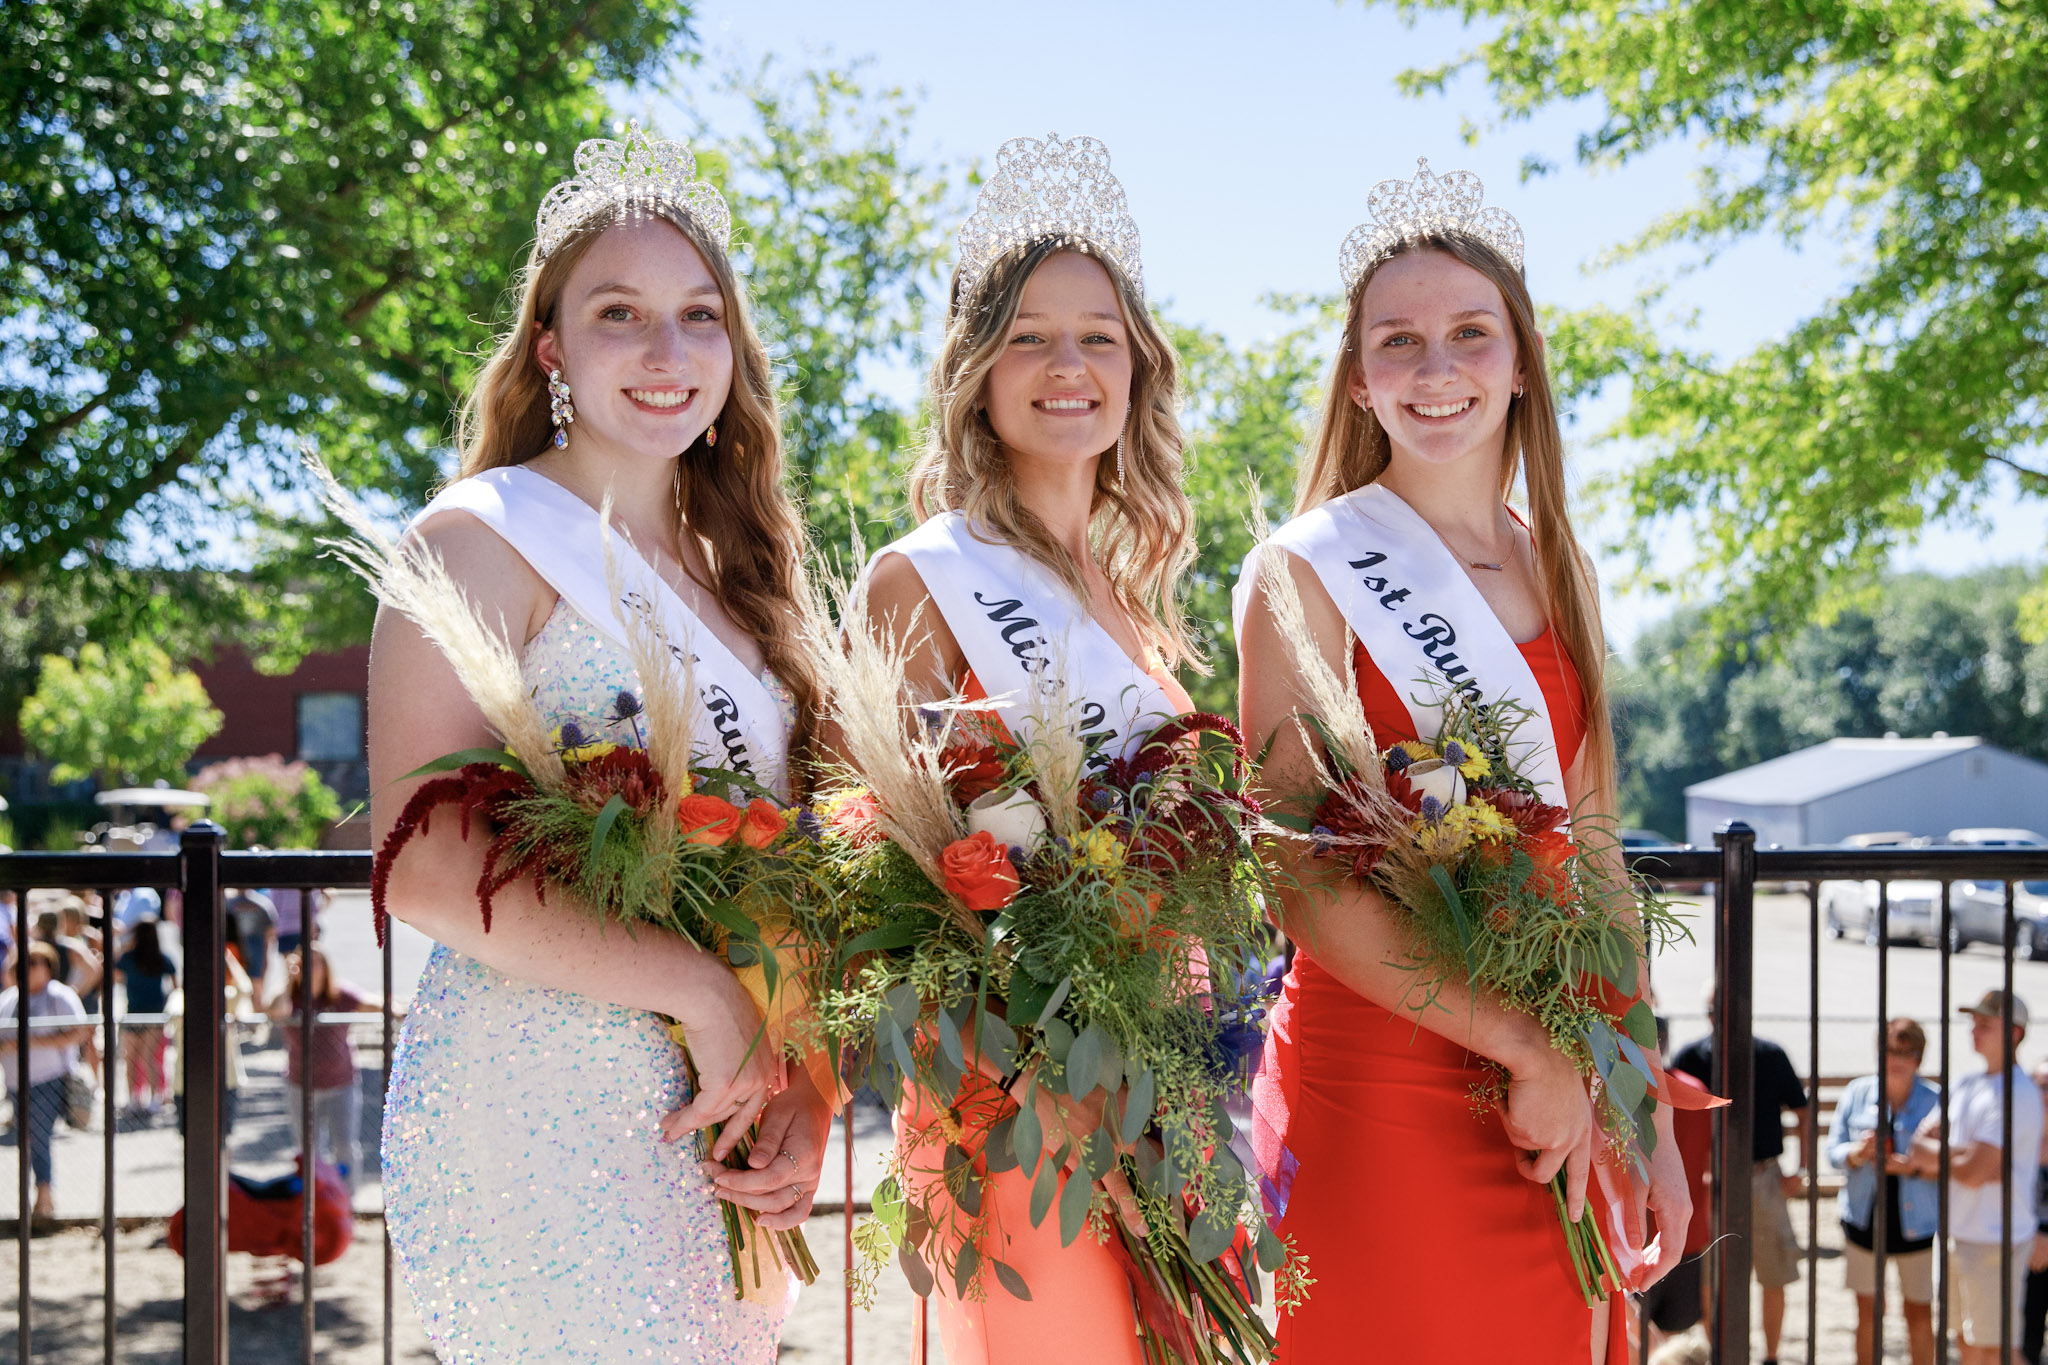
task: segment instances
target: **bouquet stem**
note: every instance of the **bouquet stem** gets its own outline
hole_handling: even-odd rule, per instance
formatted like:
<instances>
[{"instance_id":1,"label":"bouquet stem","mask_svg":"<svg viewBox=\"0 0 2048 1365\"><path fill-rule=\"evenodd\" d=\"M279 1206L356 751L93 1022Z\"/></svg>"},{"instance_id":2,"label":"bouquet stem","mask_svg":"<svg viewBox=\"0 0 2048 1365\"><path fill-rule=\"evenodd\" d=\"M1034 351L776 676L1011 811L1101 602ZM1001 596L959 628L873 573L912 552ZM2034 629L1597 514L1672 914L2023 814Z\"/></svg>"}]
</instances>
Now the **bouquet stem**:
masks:
<instances>
[{"instance_id":1,"label":"bouquet stem","mask_svg":"<svg viewBox=\"0 0 2048 1365\"><path fill-rule=\"evenodd\" d=\"M1621 1274L1607 1245L1605 1235L1593 1213L1590 1203L1575 1223L1569 1216L1564 1175L1560 1171L1549 1184L1585 1304L1591 1307L1609 1298L1609 1285L1620 1285Z\"/></svg>"},{"instance_id":2,"label":"bouquet stem","mask_svg":"<svg viewBox=\"0 0 2048 1365\"><path fill-rule=\"evenodd\" d=\"M749 1283L757 1289L765 1283L759 1255L763 1232L753 1211L720 1198L718 1204L726 1236L729 1265L733 1279L735 1300L746 1298ZM775 1260L808 1287L816 1281L820 1270L800 1229L768 1231L766 1241ZM693 1095L701 1089L699 1074L678 1026L671 1032L682 1047L688 1077ZM743 1164L759 1134L756 1125L736 1144L733 1155ZM723 1124L710 1124L703 1131L702 1150L708 1153L716 1144L722 1132Z\"/></svg>"}]
</instances>

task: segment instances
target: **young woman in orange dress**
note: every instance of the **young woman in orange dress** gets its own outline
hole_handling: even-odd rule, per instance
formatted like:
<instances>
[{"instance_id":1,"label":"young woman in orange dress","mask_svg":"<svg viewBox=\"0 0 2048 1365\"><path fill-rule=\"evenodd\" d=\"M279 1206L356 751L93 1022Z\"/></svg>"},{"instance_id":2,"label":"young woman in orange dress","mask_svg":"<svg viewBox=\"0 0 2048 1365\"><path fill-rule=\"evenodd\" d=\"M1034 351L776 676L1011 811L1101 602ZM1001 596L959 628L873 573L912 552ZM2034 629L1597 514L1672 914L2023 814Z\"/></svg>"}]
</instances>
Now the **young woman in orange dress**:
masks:
<instances>
[{"instance_id":1,"label":"young woman in orange dress","mask_svg":"<svg viewBox=\"0 0 2048 1365\"><path fill-rule=\"evenodd\" d=\"M1024 696L1053 670L1062 672L1098 762L1119 756L1167 718L1193 708L1166 668L1190 655L1173 603L1178 577L1192 557L1191 510L1182 488L1181 434L1175 415L1177 357L1144 304L1136 229L1099 141L1053 137L1008 142L961 235L948 327L931 379L929 441L910 478L917 530L877 552L869 571L870 624L912 644L912 681L935 698ZM929 1299L949 1365L1003 1365L1060 1355L1107 1365L1143 1365L1130 1287L1116 1252L1087 1234L1062 1247L1056 1218L1034 1227L1029 1212L1031 1181L1014 1166L990 1177L977 1150L992 1255L1017 1269L1031 1292L1026 1302L991 1281L984 1295L963 1299L942 1271ZM944 1148L941 1111L909 1089L896 1120L908 1191L945 1227L958 1211L937 1176ZM1084 1136L1100 1122L1102 1093L1091 1103L1044 1109L1048 1133ZM970 1070L955 1109L1009 1104L995 1080ZM1014 708L1000 713L1028 744Z\"/></svg>"},{"instance_id":2,"label":"young woman in orange dress","mask_svg":"<svg viewBox=\"0 0 2048 1365\"><path fill-rule=\"evenodd\" d=\"M1260 553L1284 553L1315 641L1334 670L1350 670L1380 747L1435 733L1428 678L1473 683L1489 701L1508 695L1529 709L1527 765L1549 799L1586 821L1612 812L1614 774L1596 583L1568 519L1562 441L1514 219L1481 206L1476 177L1431 175L1425 163L1413 182L1384 181L1370 196L1376 218L1352 233L1340 256L1349 310L1317 437L1297 486L1296 515ZM1315 1277L1306 1305L1279 1322L1280 1360L1303 1363L1349 1358L1368 1339L1377 1358L1459 1365L1499 1359L1503 1329L1530 1365L1577 1365L1626 1359L1621 1296L1589 1310L1573 1272L1548 1181L1563 1170L1574 1217L1583 1205L1599 1136L1585 1083L1535 1019L1454 985L1426 1004L1406 968L1402 930L1376 892L1348 882L1286 897L1280 913L1296 948L1254 1090L1255 1140L1270 1210ZM1273 744L1262 779L1272 801L1315 787L1290 653L1254 574L1240 585L1241 711L1249 745ZM1647 1200L1664 1236L1654 1249L1635 1248L1638 1288L1676 1264L1691 1206L1664 1109ZM1509 1074L1504 1102L1480 1110L1471 1097L1489 1061ZM1507 504L1520 483L1526 519Z\"/></svg>"}]
</instances>

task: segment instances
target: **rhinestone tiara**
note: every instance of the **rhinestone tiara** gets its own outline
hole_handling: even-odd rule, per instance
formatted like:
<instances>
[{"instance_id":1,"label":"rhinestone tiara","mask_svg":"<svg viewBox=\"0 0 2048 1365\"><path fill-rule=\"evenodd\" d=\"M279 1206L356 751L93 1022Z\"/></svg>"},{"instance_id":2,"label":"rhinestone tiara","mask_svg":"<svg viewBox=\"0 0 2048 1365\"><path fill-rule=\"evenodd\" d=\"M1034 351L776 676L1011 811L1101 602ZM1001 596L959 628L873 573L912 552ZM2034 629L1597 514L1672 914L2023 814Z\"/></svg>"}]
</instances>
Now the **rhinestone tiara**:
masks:
<instances>
[{"instance_id":1,"label":"rhinestone tiara","mask_svg":"<svg viewBox=\"0 0 2048 1365\"><path fill-rule=\"evenodd\" d=\"M1348 234L1339 251L1340 276L1347 295L1360 278L1404 241L1433 232L1455 232L1474 237L1499 251L1519 270L1524 264L1524 236L1518 221L1502 207L1482 207L1483 185L1478 177L1470 171L1455 171L1439 177L1431 172L1426 158L1418 158L1418 171L1413 180L1386 180L1376 184L1367 197L1371 217Z\"/></svg>"},{"instance_id":2,"label":"rhinestone tiara","mask_svg":"<svg viewBox=\"0 0 2048 1365\"><path fill-rule=\"evenodd\" d=\"M664 204L688 215L723 250L729 246L732 216L722 195L709 183L695 179L695 158L685 142L654 138L635 122L630 125L623 140L593 139L581 142L574 156L575 176L554 186L544 198L537 216L536 256L543 261L596 216L620 205L641 213Z\"/></svg>"},{"instance_id":3,"label":"rhinestone tiara","mask_svg":"<svg viewBox=\"0 0 2048 1365\"><path fill-rule=\"evenodd\" d=\"M1142 296L1139 229L1131 218L1122 186L1111 171L1109 152L1103 143L1091 137L1061 138L1054 132L1043 139L1022 137L1009 140L997 150L997 169L980 190L975 210L960 229L957 275L959 298L965 301L1002 256L1045 237L1068 237L1080 240L1119 267Z\"/></svg>"}]
</instances>

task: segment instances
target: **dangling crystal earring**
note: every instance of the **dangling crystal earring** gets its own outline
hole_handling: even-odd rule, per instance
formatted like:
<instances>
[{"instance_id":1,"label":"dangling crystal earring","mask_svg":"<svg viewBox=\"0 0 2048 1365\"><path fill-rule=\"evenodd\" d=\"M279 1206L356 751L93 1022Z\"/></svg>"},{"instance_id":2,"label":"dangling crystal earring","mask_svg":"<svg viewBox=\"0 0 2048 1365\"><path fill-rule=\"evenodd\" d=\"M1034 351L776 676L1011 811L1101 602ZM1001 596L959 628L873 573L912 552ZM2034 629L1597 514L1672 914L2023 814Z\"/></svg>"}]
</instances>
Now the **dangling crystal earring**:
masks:
<instances>
[{"instance_id":1,"label":"dangling crystal earring","mask_svg":"<svg viewBox=\"0 0 2048 1365\"><path fill-rule=\"evenodd\" d=\"M565 448L567 443L566 427L575 420L570 387L563 377L560 368L550 370L548 386L551 422L555 428L553 443L555 448Z\"/></svg>"},{"instance_id":2,"label":"dangling crystal earring","mask_svg":"<svg viewBox=\"0 0 2048 1365\"><path fill-rule=\"evenodd\" d=\"M1124 462L1124 438L1120 432L1116 448L1116 470L1119 495L1123 497L1126 493Z\"/></svg>"},{"instance_id":3,"label":"dangling crystal earring","mask_svg":"<svg viewBox=\"0 0 2048 1365\"><path fill-rule=\"evenodd\" d=\"M715 447L717 439L717 429L716 429L715 421L706 428L704 439L707 447Z\"/></svg>"}]
</instances>

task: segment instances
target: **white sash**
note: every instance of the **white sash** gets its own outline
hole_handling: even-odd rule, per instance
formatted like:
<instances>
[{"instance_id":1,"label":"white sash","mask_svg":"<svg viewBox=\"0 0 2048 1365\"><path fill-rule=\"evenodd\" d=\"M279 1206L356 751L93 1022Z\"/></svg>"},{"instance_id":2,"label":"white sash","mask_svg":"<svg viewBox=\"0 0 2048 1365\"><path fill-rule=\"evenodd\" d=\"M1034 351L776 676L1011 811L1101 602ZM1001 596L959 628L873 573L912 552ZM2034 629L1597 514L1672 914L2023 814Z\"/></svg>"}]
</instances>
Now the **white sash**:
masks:
<instances>
[{"instance_id":1,"label":"white sash","mask_svg":"<svg viewBox=\"0 0 2048 1365\"><path fill-rule=\"evenodd\" d=\"M747 775L786 796L787 728L775 696L688 607L621 534L613 542L628 588L615 602L603 572L603 527L599 512L564 487L527 468L516 466L491 469L448 486L423 508L411 525L444 511L463 511L478 518L506 540L575 611L628 655L627 622L636 614L647 620L663 643L680 659L688 651L701 704L694 710L693 746L698 761Z\"/></svg>"},{"instance_id":2,"label":"white sash","mask_svg":"<svg viewBox=\"0 0 2048 1365\"><path fill-rule=\"evenodd\" d=\"M888 553L900 553L910 560L984 690L992 700L1008 695L1024 703L1003 713L1017 742L1028 745L1034 703L1065 690L1080 706L1082 731L1090 746L1090 766L1097 769L1113 757L1127 757L1153 729L1180 712L1157 679L1141 668L1050 572L1015 547L975 536L957 510L934 517L913 532L876 552L868 567ZM1056 663L1066 670L1064 684L1051 670Z\"/></svg>"},{"instance_id":3,"label":"white sash","mask_svg":"<svg viewBox=\"0 0 2048 1365\"><path fill-rule=\"evenodd\" d=\"M1445 684L1487 699L1511 698L1534 713L1510 747L1513 767L1536 785L1546 802L1569 809L1547 700L1530 667L1464 569L1424 519L1389 489L1371 483L1291 519L1267 541L1302 558L1311 566L1376 665L1404 698L1417 736L1434 737L1441 729L1442 711L1432 698ZM1239 632L1259 553L1256 548L1246 561L1232 598Z\"/></svg>"}]
</instances>

